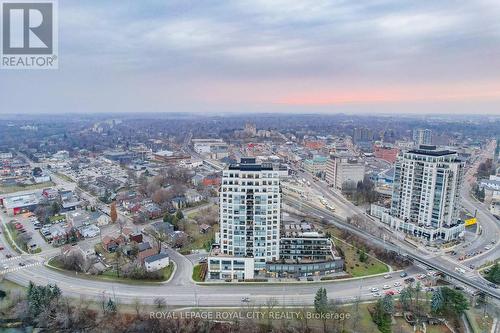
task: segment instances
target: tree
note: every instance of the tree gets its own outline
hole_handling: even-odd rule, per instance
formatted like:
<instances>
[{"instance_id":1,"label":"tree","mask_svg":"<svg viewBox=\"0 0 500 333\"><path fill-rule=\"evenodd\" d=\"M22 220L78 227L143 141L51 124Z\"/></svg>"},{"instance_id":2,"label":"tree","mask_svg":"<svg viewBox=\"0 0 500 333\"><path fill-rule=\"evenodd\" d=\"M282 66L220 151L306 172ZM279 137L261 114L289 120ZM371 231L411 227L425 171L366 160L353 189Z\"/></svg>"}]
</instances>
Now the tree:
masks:
<instances>
[{"instance_id":1,"label":"tree","mask_svg":"<svg viewBox=\"0 0 500 333\"><path fill-rule=\"evenodd\" d=\"M321 287L322 288L319 288L317 292L314 300L314 304L315 312L321 315L322 315L324 332L326 332L326 316L323 316L328 313L329 309L328 302L328 298L326 289Z\"/></svg>"},{"instance_id":2,"label":"tree","mask_svg":"<svg viewBox=\"0 0 500 333\"><path fill-rule=\"evenodd\" d=\"M392 315L392 314L394 310L394 306L393 299L392 295L385 295L382 300L382 305L383 309L386 314Z\"/></svg>"},{"instance_id":3,"label":"tree","mask_svg":"<svg viewBox=\"0 0 500 333\"><path fill-rule=\"evenodd\" d=\"M469 309L469 305L467 300L463 294L459 291L446 287L442 287L441 290L444 300L443 305L442 312L448 315L454 315L461 316L465 311Z\"/></svg>"},{"instance_id":4,"label":"tree","mask_svg":"<svg viewBox=\"0 0 500 333\"><path fill-rule=\"evenodd\" d=\"M403 289L400 294L400 299L399 297L402 306L405 311L410 311L412 308L413 288L410 286L408 286Z\"/></svg>"},{"instance_id":5,"label":"tree","mask_svg":"<svg viewBox=\"0 0 500 333\"><path fill-rule=\"evenodd\" d=\"M179 209L178 209L175 216L179 221L183 219L184 217L184 216L181 210Z\"/></svg>"},{"instance_id":6,"label":"tree","mask_svg":"<svg viewBox=\"0 0 500 333\"><path fill-rule=\"evenodd\" d=\"M58 203L57 202L53 202L52 207L51 205L52 215L57 215L60 211L60 207Z\"/></svg>"},{"instance_id":7,"label":"tree","mask_svg":"<svg viewBox=\"0 0 500 333\"><path fill-rule=\"evenodd\" d=\"M441 288L437 288L433 293L431 300L431 309L432 313L438 314L442 310L444 302L443 296L441 290Z\"/></svg>"},{"instance_id":8,"label":"tree","mask_svg":"<svg viewBox=\"0 0 500 333\"><path fill-rule=\"evenodd\" d=\"M117 307L114 301L110 298L109 297L108 303L107 301L105 312L110 313L116 313L117 311Z\"/></svg>"},{"instance_id":9,"label":"tree","mask_svg":"<svg viewBox=\"0 0 500 333\"><path fill-rule=\"evenodd\" d=\"M154 303L158 309L162 309L166 306L166 302L164 298L160 297L156 297L155 299L154 297Z\"/></svg>"},{"instance_id":10,"label":"tree","mask_svg":"<svg viewBox=\"0 0 500 333\"><path fill-rule=\"evenodd\" d=\"M464 295L460 292L450 288L446 287L442 287L434 292L432 298L431 304L431 308L432 312L439 315L456 316L461 316L469 307L468 302Z\"/></svg>"},{"instance_id":11,"label":"tree","mask_svg":"<svg viewBox=\"0 0 500 333\"><path fill-rule=\"evenodd\" d=\"M116 202L114 202L111 204L110 211L110 216L112 223L116 223L118 216L116 206Z\"/></svg>"},{"instance_id":12,"label":"tree","mask_svg":"<svg viewBox=\"0 0 500 333\"><path fill-rule=\"evenodd\" d=\"M378 325L377 326L381 333L390 333L391 331L391 315L387 313L384 309L384 301L381 299L379 299L376 304L374 308L372 314L371 312L373 322Z\"/></svg>"},{"instance_id":13,"label":"tree","mask_svg":"<svg viewBox=\"0 0 500 333\"><path fill-rule=\"evenodd\" d=\"M359 261L364 263L365 262L368 260L368 256L363 248L362 250L361 248L359 255Z\"/></svg>"},{"instance_id":14,"label":"tree","mask_svg":"<svg viewBox=\"0 0 500 333\"><path fill-rule=\"evenodd\" d=\"M163 221L167 223L172 223L173 216L167 212L167 214L166 212L163 218Z\"/></svg>"},{"instance_id":15,"label":"tree","mask_svg":"<svg viewBox=\"0 0 500 333\"><path fill-rule=\"evenodd\" d=\"M496 284L500 284L500 264L497 262L492 266L486 275L485 278L489 281Z\"/></svg>"}]
</instances>

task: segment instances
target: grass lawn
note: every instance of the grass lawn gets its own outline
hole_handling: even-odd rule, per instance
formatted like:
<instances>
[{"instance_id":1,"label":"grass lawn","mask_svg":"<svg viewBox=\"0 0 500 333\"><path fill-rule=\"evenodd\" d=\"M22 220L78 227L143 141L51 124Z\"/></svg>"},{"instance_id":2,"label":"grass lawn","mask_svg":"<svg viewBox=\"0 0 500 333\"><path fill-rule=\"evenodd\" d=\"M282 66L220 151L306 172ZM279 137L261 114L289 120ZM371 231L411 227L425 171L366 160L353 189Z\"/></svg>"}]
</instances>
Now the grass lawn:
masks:
<instances>
[{"instance_id":1,"label":"grass lawn","mask_svg":"<svg viewBox=\"0 0 500 333\"><path fill-rule=\"evenodd\" d=\"M2 229L4 233L6 233L6 229L7 227L10 232L10 234L13 240L11 242L11 239L5 234L5 238L9 244L9 245L15 252L20 253L22 253L14 243L18 233L13 224L11 223L7 223L6 225L2 224ZM27 247L23 250L27 251ZM22 248L22 246L19 246L19 248Z\"/></svg>"},{"instance_id":2,"label":"grass lawn","mask_svg":"<svg viewBox=\"0 0 500 333\"><path fill-rule=\"evenodd\" d=\"M191 237L190 241L185 244L181 249L181 253L188 253L193 250L204 249L207 243L214 238L215 234L215 230L218 230L218 225L214 225L207 233L202 233L200 232L198 224L191 220L185 221L185 228L184 232L185 232Z\"/></svg>"},{"instance_id":3,"label":"grass lawn","mask_svg":"<svg viewBox=\"0 0 500 333\"><path fill-rule=\"evenodd\" d=\"M390 268L385 263L369 255L368 258L364 263L359 260L359 253L357 253L358 249L352 245L345 242L340 238L342 232L338 228L332 227L324 228L324 232L332 235L332 239L336 246L344 252L345 259L346 272L353 277L359 277L366 276L388 272Z\"/></svg>"},{"instance_id":4,"label":"grass lawn","mask_svg":"<svg viewBox=\"0 0 500 333\"><path fill-rule=\"evenodd\" d=\"M55 173L57 177L58 177L66 181L70 182L74 182L74 180L68 176L64 174L60 173Z\"/></svg>"},{"instance_id":5,"label":"grass lawn","mask_svg":"<svg viewBox=\"0 0 500 333\"><path fill-rule=\"evenodd\" d=\"M55 257L50 259L48 263L49 267L52 266L51 268L55 269L62 270L69 275L74 275L83 278L94 280L110 281L129 284L149 284L147 283L155 284L161 282L168 281L173 273L174 269L174 264L172 263L168 266L162 269L163 277L159 280L147 280L149 279L142 280L132 279L118 276L115 270L111 269L106 270L102 274L98 275L93 275L82 273L78 273L64 269L60 261Z\"/></svg>"},{"instance_id":6,"label":"grass lawn","mask_svg":"<svg viewBox=\"0 0 500 333\"><path fill-rule=\"evenodd\" d=\"M192 276L193 280L197 282L203 282L200 275L201 275L202 265L198 264L193 267L193 271Z\"/></svg>"},{"instance_id":7,"label":"grass lawn","mask_svg":"<svg viewBox=\"0 0 500 333\"><path fill-rule=\"evenodd\" d=\"M54 183L50 181L51 182L46 182L38 184L28 185L23 186L19 185L13 186L0 186L0 194L14 193L15 192L30 190L43 189L49 187L51 187L55 185Z\"/></svg>"},{"instance_id":8,"label":"grass lawn","mask_svg":"<svg viewBox=\"0 0 500 333\"><path fill-rule=\"evenodd\" d=\"M389 270L386 264L373 257L369 256L365 262L361 262L359 259L360 255L357 253L358 249L353 246L335 238L334 241L335 245L343 251L345 258L345 268L347 273L354 277L366 276L388 272Z\"/></svg>"},{"instance_id":9,"label":"grass lawn","mask_svg":"<svg viewBox=\"0 0 500 333\"><path fill-rule=\"evenodd\" d=\"M7 295L2 299L0 299L0 312L3 310L8 308L13 305L12 300L10 296L13 293L18 293L25 294L26 292L26 287L24 287L8 280L4 279L0 281L0 290L4 291Z\"/></svg>"},{"instance_id":10,"label":"grass lawn","mask_svg":"<svg viewBox=\"0 0 500 333\"><path fill-rule=\"evenodd\" d=\"M51 216L49 219L51 223L54 223L62 220L65 219L65 215L58 215L54 216Z\"/></svg>"}]
</instances>

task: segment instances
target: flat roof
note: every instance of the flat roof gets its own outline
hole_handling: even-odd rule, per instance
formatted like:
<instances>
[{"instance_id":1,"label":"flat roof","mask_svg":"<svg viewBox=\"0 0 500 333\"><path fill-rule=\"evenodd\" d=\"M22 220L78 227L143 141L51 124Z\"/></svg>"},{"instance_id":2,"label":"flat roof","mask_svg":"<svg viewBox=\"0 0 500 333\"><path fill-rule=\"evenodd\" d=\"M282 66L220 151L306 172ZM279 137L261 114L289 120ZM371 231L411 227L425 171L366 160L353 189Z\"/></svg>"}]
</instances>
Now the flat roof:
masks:
<instances>
[{"instance_id":1,"label":"flat roof","mask_svg":"<svg viewBox=\"0 0 500 333\"><path fill-rule=\"evenodd\" d=\"M448 155L457 154L457 152L449 150L437 150L437 146L424 145L420 145L418 149L409 150L408 153L410 153L429 156L444 156Z\"/></svg>"},{"instance_id":2,"label":"flat roof","mask_svg":"<svg viewBox=\"0 0 500 333\"><path fill-rule=\"evenodd\" d=\"M166 258L168 258L168 255L164 253L158 253L160 254L153 255L145 258L144 261L147 262L152 262Z\"/></svg>"}]
</instances>

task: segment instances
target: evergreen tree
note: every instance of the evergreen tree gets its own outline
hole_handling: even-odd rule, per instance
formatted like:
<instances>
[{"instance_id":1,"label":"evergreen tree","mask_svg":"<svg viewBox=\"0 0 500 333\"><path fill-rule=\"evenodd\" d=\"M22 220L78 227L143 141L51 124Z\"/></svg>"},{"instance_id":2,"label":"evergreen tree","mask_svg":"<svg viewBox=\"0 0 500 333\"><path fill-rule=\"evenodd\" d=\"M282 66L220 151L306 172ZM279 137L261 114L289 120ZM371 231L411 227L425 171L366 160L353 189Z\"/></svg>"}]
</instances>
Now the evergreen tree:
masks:
<instances>
[{"instance_id":1,"label":"evergreen tree","mask_svg":"<svg viewBox=\"0 0 500 333\"><path fill-rule=\"evenodd\" d=\"M394 306L393 299L392 295L385 295L382 300L382 306L385 313L391 315L394 311Z\"/></svg>"},{"instance_id":2,"label":"evergreen tree","mask_svg":"<svg viewBox=\"0 0 500 333\"><path fill-rule=\"evenodd\" d=\"M181 210L179 209L178 209L175 216L176 216L177 220L181 220L185 217L184 216Z\"/></svg>"},{"instance_id":3,"label":"evergreen tree","mask_svg":"<svg viewBox=\"0 0 500 333\"><path fill-rule=\"evenodd\" d=\"M443 308L444 302L443 296L440 288L436 290L433 293L431 301L431 311L436 314L440 313L441 312Z\"/></svg>"},{"instance_id":4,"label":"evergreen tree","mask_svg":"<svg viewBox=\"0 0 500 333\"><path fill-rule=\"evenodd\" d=\"M106 306L106 312L111 313L116 313L117 309L116 305L110 297Z\"/></svg>"}]
</instances>

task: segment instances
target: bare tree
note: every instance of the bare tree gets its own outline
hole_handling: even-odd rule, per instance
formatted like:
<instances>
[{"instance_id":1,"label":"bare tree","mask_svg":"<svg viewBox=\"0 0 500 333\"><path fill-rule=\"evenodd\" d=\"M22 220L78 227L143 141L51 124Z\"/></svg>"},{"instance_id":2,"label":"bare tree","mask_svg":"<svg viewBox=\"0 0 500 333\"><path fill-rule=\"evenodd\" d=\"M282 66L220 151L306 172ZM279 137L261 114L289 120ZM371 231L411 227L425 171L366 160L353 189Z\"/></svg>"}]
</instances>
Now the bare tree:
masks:
<instances>
[{"instance_id":1,"label":"bare tree","mask_svg":"<svg viewBox=\"0 0 500 333\"><path fill-rule=\"evenodd\" d=\"M162 309L166 306L166 302L164 298L160 297L156 297L153 302L158 309Z\"/></svg>"}]
</instances>

